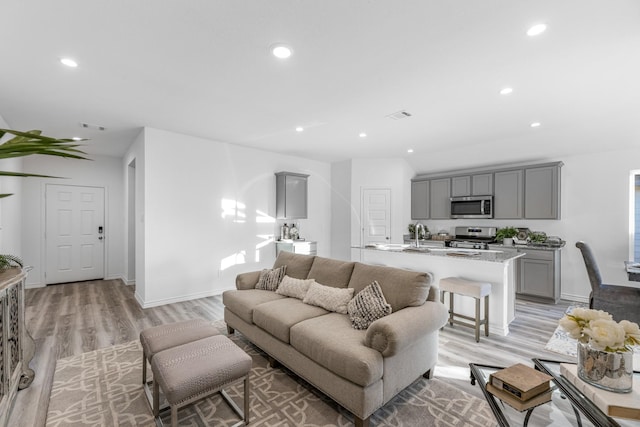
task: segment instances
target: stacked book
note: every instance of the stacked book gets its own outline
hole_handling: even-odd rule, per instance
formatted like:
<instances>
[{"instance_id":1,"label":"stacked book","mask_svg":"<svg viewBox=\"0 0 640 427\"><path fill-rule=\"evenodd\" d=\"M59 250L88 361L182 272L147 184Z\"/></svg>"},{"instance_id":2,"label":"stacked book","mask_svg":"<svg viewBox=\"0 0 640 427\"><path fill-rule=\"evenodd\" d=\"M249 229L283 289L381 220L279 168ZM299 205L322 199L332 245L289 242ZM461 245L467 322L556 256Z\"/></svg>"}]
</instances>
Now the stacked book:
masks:
<instances>
[{"instance_id":1,"label":"stacked book","mask_svg":"<svg viewBox=\"0 0 640 427\"><path fill-rule=\"evenodd\" d=\"M516 364L491 374L486 387L489 392L518 411L523 411L543 404L551 400L552 390L550 387L550 381L552 377L533 368L522 364Z\"/></svg>"},{"instance_id":2,"label":"stacked book","mask_svg":"<svg viewBox=\"0 0 640 427\"><path fill-rule=\"evenodd\" d=\"M615 393L597 388L585 382L578 377L577 372L577 366L574 364L561 363L561 375L568 379L580 392L609 416L640 420L640 385L637 380L633 382L632 392L628 393Z\"/></svg>"}]
</instances>

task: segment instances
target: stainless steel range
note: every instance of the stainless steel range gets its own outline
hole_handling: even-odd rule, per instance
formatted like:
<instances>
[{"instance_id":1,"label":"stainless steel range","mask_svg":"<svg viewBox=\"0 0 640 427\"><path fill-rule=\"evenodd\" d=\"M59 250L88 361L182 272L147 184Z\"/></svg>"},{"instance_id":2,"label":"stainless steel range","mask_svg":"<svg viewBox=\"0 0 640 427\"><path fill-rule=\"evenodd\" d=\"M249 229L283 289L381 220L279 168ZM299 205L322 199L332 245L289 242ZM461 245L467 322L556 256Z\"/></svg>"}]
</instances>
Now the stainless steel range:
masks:
<instances>
[{"instance_id":1,"label":"stainless steel range","mask_svg":"<svg viewBox=\"0 0 640 427\"><path fill-rule=\"evenodd\" d=\"M496 227L459 226L455 227L455 238L450 243L450 247L458 248L481 249L487 249L489 243L495 240L497 229Z\"/></svg>"}]
</instances>

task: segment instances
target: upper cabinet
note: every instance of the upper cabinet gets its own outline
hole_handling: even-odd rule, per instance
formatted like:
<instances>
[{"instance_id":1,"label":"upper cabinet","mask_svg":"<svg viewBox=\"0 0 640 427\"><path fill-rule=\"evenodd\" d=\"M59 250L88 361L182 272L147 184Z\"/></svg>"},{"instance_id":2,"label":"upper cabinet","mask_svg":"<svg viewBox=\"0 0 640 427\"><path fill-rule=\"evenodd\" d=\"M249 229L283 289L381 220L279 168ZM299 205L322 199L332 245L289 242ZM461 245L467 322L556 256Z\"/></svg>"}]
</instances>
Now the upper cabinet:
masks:
<instances>
[{"instance_id":1,"label":"upper cabinet","mask_svg":"<svg viewBox=\"0 0 640 427\"><path fill-rule=\"evenodd\" d=\"M560 219L560 180L559 167L552 165L525 169L525 206L524 217L528 219Z\"/></svg>"},{"instance_id":2,"label":"upper cabinet","mask_svg":"<svg viewBox=\"0 0 640 427\"><path fill-rule=\"evenodd\" d=\"M482 173L484 174L469 175L455 176L451 178L451 197L480 196L489 195L493 194L493 173Z\"/></svg>"},{"instance_id":3,"label":"upper cabinet","mask_svg":"<svg viewBox=\"0 0 640 427\"><path fill-rule=\"evenodd\" d=\"M494 177L493 173L487 173L483 174L472 175L472 196L478 196L489 195L493 194Z\"/></svg>"},{"instance_id":4,"label":"upper cabinet","mask_svg":"<svg viewBox=\"0 0 640 427\"><path fill-rule=\"evenodd\" d=\"M420 220L429 219L429 183L428 179L423 181L411 181L411 218L414 220Z\"/></svg>"},{"instance_id":5,"label":"upper cabinet","mask_svg":"<svg viewBox=\"0 0 640 427\"><path fill-rule=\"evenodd\" d=\"M450 216L450 186L451 180L447 177L442 179L434 179L430 180L430 219L448 219Z\"/></svg>"},{"instance_id":6,"label":"upper cabinet","mask_svg":"<svg viewBox=\"0 0 640 427\"><path fill-rule=\"evenodd\" d=\"M479 170L456 174L455 172L438 175L430 175L413 178L412 183L412 219L450 219L450 197L494 195L494 219L560 219L560 169L563 162L519 166L490 170Z\"/></svg>"},{"instance_id":7,"label":"upper cabinet","mask_svg":"<svg viewBox=\"0 0 640 427\"><path fill-rule=\"evenodd\" d=\"M276 217L279 219L307 219L307 180L309 175L287 172L280 172L276 174Z\"/></svg>"},{"instance_id":8,"label":"upper cabinet","mask_svg":"<svg viewBox=\"0 0 640 427\"><path fill-rule=\"evenodd\" d=\"M494 219L521 219L524 215L523 181L524 171L521 169L507 171L495 172L494 177L495 186L494 199Z\"/></svg>"}]
</instances>

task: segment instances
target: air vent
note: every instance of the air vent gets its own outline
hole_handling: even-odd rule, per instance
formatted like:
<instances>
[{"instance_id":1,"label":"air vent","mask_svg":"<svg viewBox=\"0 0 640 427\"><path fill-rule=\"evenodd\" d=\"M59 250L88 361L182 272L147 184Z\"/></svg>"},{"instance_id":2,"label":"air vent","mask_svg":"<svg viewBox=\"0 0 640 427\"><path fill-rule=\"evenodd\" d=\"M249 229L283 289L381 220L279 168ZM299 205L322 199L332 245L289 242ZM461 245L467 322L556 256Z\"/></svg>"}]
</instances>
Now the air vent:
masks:
<instances>
[{"instance_id":1,"label":"air vent","mask_svg":"<svg viewBox=\"0 0 640 427\"><path fill-rule=\"evenodd\" d=\"M387 116L385 116L394 120L398 120L410 117L413 115L411 114L406 111L402 110L391 114Z\"/></svg>"},{"instance_id":2,"label":"air vent","mask_svg":"<svg viewBox=\"0 0 640 427\"><path fill-rule=\"evenodd\" d=\"M80 124L83 128L96 130L100 131L104 131L107 129L103 126L92 124L85 123L81 122Z\"/></svg>"}]
</instances>

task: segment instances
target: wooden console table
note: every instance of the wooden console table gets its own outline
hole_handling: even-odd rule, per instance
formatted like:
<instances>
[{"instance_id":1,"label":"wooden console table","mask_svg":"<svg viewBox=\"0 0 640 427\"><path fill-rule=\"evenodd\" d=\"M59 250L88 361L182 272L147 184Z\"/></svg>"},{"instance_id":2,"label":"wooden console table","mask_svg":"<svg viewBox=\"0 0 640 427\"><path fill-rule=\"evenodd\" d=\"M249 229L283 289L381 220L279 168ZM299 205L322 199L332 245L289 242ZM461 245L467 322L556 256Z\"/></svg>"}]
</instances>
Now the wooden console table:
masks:
<instances>
[{"instance_id":1,"label":"wooden console table","mask_svg":"<svg viewBox=\"0 0 640 427\"><path fill-rule=\"evenodd\" d=\"M35 342L27 330L25 324L24 288L28 270L15 268L0 273L0 328L1 332L0 349L0 426L6 426L18 391L27 387L33 382L35 372L28 366L35 353Z\"/></svg>"}]
</instances>

